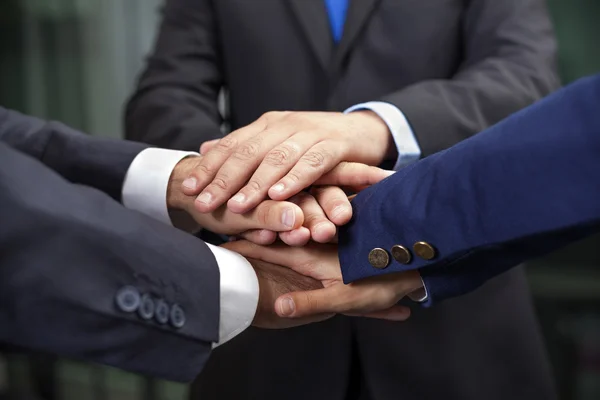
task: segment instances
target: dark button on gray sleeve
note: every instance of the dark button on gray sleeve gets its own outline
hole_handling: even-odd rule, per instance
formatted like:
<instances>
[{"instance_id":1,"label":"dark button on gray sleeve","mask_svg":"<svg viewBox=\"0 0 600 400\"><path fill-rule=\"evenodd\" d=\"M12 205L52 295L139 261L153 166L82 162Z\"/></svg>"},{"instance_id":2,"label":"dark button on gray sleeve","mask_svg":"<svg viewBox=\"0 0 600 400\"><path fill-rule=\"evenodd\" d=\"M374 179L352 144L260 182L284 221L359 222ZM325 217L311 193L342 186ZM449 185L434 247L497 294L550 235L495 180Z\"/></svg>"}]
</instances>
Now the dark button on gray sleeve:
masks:
<instances>
[{"instance_id":1,"label":"dark button on gray sleeve","mask_svg":"<svg viewBox=\"0 0 600 400\"><path fill-rule=\"evenodd\" d=\"M139 291L135 287L129 286L125 286L118 291L116 297L116 303L119 309L124 312L135 312L138 308L140 304L140 295Z\"/></svg>"},{"instance_id":2,"label":"dark button on gray sleeve","mask_svg":"<svg viewBox=\"0 0 600 400\"><path fill-rule=\"evenodd\" d=\"M138 310L139 317L145 320L151 320L154 316L155 308L155 304L152 298L148 294L144 294L141 298L140 306Z\"/></svg>"},{"instance_id":3,"label":"dark button on gray sleeve","mask_svg":"<svg viewBox=\"0 0 600 400\"><path fill-rule=\"evenodd\" d=\"M169 320L169 316L170 310L168 304L163 300L160 299L156 301L155 306L155 318L158 323L162 324L166 324Z\"/></svg>"},{"instance_id":4,"label":"dark button on gray sleeve","mask_svg":"<svg viewBox=\"0 0 600 400\"><path fill-rule=\"evenodd\" d=\"M186 319L185 314L183 310L179 305L176 304L172 306L170 314L170 321L172 326L177 329L181 328L185 325Z\"/></svg>"}]
</instances>

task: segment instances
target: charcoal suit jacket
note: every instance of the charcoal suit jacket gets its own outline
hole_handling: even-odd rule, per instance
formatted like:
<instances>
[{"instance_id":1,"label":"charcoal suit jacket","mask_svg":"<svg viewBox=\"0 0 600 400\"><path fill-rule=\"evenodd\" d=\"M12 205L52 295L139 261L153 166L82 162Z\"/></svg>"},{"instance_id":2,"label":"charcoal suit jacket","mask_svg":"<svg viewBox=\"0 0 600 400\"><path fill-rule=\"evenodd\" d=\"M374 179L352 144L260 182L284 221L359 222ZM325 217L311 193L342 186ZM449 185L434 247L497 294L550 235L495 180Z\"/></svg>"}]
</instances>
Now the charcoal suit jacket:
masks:
<instances>
[{"instance_id":1,"label":"charcoal suit jacket","mask_svg":"<svg viewBox=\"0 0 600 400\"><path fill-rule=\"evenodd\" d=\"M135 143L92 138L58 123L39 120L0 107L0 343L107 364L131 371L173 380L190 381L200 373L219 334L219 268L207 245L190 235L119 205L122 186L131 161L147 146Z\"/></svg>"},{"instance_id":2,"label":"charcoal suit jacket","mask_svg":"<svg viewBox=\"0 0 600 400\"><path fill-rule=\"evenodd\" d=\"M222 136L221 126L238 129L271 110L340 111L366 101L386 101L398 107L406 116L425 158L452 146L550 93L559 86L555 67L556 43L544 0L351 0L341 41L334 44L324 0L166 0L158 39L125 113L127 138L165 147L195 151L203 141ZM201 399L365 399L369 400L478 399L529 399L532 392L547 400L555 396L544 350L523 272L518 268L493 280L470 295L444 302L427 310L417 309L408 324L340 317L312 326L269 332L250 329L213 355L191 396ZM218 94L224 88L227 99L224 116L219 111ZM496 315L493 321L481 319L480 315Z\"/></svg>"}]
</instances>

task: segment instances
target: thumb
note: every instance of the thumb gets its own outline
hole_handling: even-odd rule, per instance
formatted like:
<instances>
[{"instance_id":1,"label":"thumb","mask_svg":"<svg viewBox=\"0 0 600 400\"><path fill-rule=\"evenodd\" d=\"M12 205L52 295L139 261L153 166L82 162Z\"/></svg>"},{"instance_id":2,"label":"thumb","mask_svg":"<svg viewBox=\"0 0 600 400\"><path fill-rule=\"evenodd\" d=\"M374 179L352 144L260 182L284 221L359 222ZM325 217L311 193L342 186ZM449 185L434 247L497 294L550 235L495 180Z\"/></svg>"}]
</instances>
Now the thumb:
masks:
<instances>
[{"instance_id":1,"label":"thumb","mask_svg":"<svg viewBox=\"0 0 600 400\"><path fill-rule=\"evenodd\" d=\"M281 296L276 300L275 309L278 315L285 318L299 318L321 314L338 313L340 309L339 298L337 295L336 286L308 291L292 292Z\"/></svg>"},{"instance_id":2,"label":"thumb","mask_svg":"<svg viewBox=\"0 0 600 400\"><path fill-rule=\"evenodd\" d=\"M200 154L205 154L211 150L218 142L221 139L217 139L209 141L202 143L202 145L200 147Z\"/></svg>"}]
</instances>

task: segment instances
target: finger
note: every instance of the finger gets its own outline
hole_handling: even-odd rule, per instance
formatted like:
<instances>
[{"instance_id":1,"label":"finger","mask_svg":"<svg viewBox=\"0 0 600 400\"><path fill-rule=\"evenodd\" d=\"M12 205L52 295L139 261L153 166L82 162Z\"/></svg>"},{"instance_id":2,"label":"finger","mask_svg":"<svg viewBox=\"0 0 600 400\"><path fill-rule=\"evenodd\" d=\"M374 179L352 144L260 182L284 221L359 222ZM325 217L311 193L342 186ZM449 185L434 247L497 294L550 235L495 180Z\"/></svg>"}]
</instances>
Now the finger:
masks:
<instances>
[{"instance_id":1,"label":"finger","mask_svg":"<svg viewBox=\"0 0 600 400\"><path fill-rule=\"evenodd\" d=\"M389 309L410 291L413 284L407 281L411 278L404 274L389 275L369 278L347 285L337 283L323 289L288 293L279 297L276 302L276 310L282 310L281 316L294 318L321 313L359 314L364 315Z\"/></svg>"},{"instance_id":2,"label":"finger","mask_svg":"<svg viewBox=\"0 0 600 400\"><path fill-rule=\"evenodd\" d=\"M368 290L354 290L350 285L337 284L321 289L306 291L293 292L281 296L276 300L275 309L280 317L300 318L322 313L357 314L362 315L378 311L378 308L389 308L390 306L382 302L382 299L378 298L376 288L373 287Z\"/></svg>"},{"instance_id":3,"label":"finger","mask_svg":"<svg viewBox=\"0 0 600 400\"><path fill-rule=\"evenodd\" d=\"M215 145L219 142L219 139L218 139L207 141L203 143L202 144L200 148L200 154L204 154L208 152L212 149L213 149Z\"/></svg>"},{"instance_id":4,"label":"finger","mask_svg":"<svg viewBox=\"0 0 600 400\"><path fill-rule=\"evenodd\" d=\"M314 183L320 185L348 186L359 187L371 186L392 175L396 172L394 171L389 171L359 163L341 162L336 167L329 171Z\"/></svg>"},{"instance_id":5,"label":"finger","mask_svg":"<svg viewBox=\"0 0 600 400\"><path fill-rule=\"evenodd\" d=\"M192 196L197 195L212 181L222 165L233 153L237 149L238 144L254 136L263 130L267 126L265 121L260 119L245 127L239 129L220 139L212 149L202 156L198 166L185 181L183 188L184 195Z\"/></svg>"},{"instance_id":6,"label":"finger","mask_svg":"<svg viewBox=\"0 0 600 400\"><path fill-rule=\"evenodd\" d=\"M314 187L311 192L315 198L319 206L323 211L331 222L338 226L342 226L349 222L352 217L352 207L350 203L350 199L341 188L333 186L326 187ZM326 241L331 241L335 235L335 231L333 235ZM306 217L306 211L304 210L305 215Z\"/></svg>"},{"instance_id":7,"label":"finger","mask_svg":"<svg viewBox=\"0 0 600 400\"><path fill-rule=\"evenodd\" d=\"M329 244L323 244L315 245L310 243L306 246L302 247L290 247L282 243L275 243L270 246L261 246L245 241L236 241L222 245L225 247L246 257L259 260L291 269L303 275L311 277L318 280L333 279L341 279L341 270L337 253L337 247Z\"/></svg>"},{"instance_id":8,"label":"finger","mask_svg":"<svg viewBox=\"0 0 600 400\"><path fill-rule=\"evenodd\" d=\"M301 227L291 231L279 233L279 238L285 243L290 246L304 246L310 241L311 237L311 233L309 229L305 227Z\"/></svg>"},{"instance_id":9,"label":"finger","mask_svg":"<svg viewBox=\"0 0 600 400\"><path fill-rule=\"evenodd\" d=\"M233 153L223 164L212 181L200 194L197 199L196 205L200 212L210 212L231 199L232 211L238 213L246 212L263 199L268 188L259 177L250 178L270 150L277 146L287 139L292 133L286 130L276 131L268 128L244 142L240 143ZM245 191L232 196L244 186ZM253 198L247 198L246 193L252 193Z\"/></svg>"},{"instance_id":10,"label":"finger","mask_svg":"<svg viewBox=\"0 0 600 400\"><path fill-rule=\"evenodd\" d=\"M268 193L271 198L275 200L284 200L296 194L305 188L313 184L315 181L338 165L341 160L342 149L335 141L322 141L311 148L306 152L288 174L271 187Z\"/></svg>"},{"instance_id":11,"label":"finger","mask_svg":"<svg viewBox=\"0 0 600 400\"><path fill-rule=\"evenodd\" d=\"M228 207L233 211L239 213L244 213L251 209L266 196L269 188L288 173L299 161L302 156L313 146L321 140L319 135L315 133L304 133L292 136L268 152L248 182L228 203Z\"/></svg>"},{"instance_id":12,"label":"finger","mask_svg":"<svg viewBox=\"0 0 600 400\"><path fill-rule=\"evenodd\" d=\"M278 298L275 303L275 310L280 317L291 318L301 318L324 313L338 313L346 311L346 307L340 297L338 289L339 285L329 287L315 290L307 291L294 292L283 295Z\"/></svg>"},{"instance_id":13,"label":"finger","mask_svg":"<svg viewBox=\"0 0 600 400\"><path fill-rule=\"evenodd\" d=\"M246 230L260 229L281 232L289 231L300 228L303 224L305 220L303 210L297 205L290 202L281 202L270 200L266 200L261 203L249 213L243 214L234 214L224 207L226 213L231 220L242 220L246 222L242 224Z\"/></svg>"},{"instance_id":14,"label":"finger","mask_svg":"<svg viewBox=\"0 0 600 400\"><path fill-rule=\"evenodd\" d=\"M253 243L261 245L269 245L275 242L277 238L277 233L272 231L262 229L260 230L252 230L241 233L238 236Z\"/></svg>"},{"instance_id":15,"label":"finger","mask_svg":"<svg viewBox=\"0 0 600 400\"><path fill-rule=\"evenodd\" d=\"M377 311L364 314L354 313L349 313L343 314L348 316L381 319L392 321L404 321L408 319L411 315L411 311L409 307L400 305L396 305L386 310Z\"/></svg>"},{"instance_id":16,"label":"finger","mask_svg":"<svg viewBox=\"0 0 600 400\"><path fill-rule=\"evenodd\" d=\"M327 243L336 235L336 227L327 217L325 213L315 198L311 195L307 193L300 193L289 200L292 201L300 207L304 215L304 221L303 226L310 230L311 237L315 242L322 243Z\"/></svg>"}]
</instances>

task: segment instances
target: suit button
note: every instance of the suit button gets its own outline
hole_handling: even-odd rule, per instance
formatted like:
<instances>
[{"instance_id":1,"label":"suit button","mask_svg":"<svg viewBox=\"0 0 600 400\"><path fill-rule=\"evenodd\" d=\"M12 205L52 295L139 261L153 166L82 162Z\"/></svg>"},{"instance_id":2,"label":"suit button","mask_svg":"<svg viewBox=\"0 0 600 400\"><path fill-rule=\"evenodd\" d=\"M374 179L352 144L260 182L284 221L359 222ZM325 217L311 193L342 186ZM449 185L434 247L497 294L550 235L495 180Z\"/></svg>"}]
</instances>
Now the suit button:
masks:
<instances>
[{"instance_id":1,"label":"suit button","mask_svg":"<svg viewBox=\"0 0 600 400\"><path fill-rule=\"evenodd\" d=\"M169 311L170 313L169 307L165 301L163 300L157 300L155 304L155 317L156 321L160 324L166 324L169 320Z\"/></svg>"},{"instance_id":2,"label":"suit button","mask_svg":"<svg viewBox=\"0 0 600 400\"><path fill-rule=\"evenodd\" d=\"M410 252L406 247L400 245L396 245L392 247L391 252L394 259L398 262L402 264L408 264L412 261L412 256Z\"/></svg>"},{"instance_id":3,"label":"suit button","mask_svg":"<svg viewBox=\"0 0 600 400\"><path fill-rule=\"evenodd\" d=\"M116 301L117 305L121 311L126 312L133 312L137 310L140 304L140 295L139 291L135 287L129 286L125 286L119 290L116 296Z\"/></svg>"},{"instance_id":4,"label":"suit button","mask_svg":"<svg viewBox=\"0 0 600 400\"><path fill-rule=\"evenodd\" d=\"M186 319L185 314L183 310L179 305L176 304L172 306L170 314L170 318L171 324L173 327L178 329L183 327L185 325Z\"/></svg>"},{"instance_id":5,"label":"suit button","mask_svg":"<svg viewBox=\"0 0 600 400\"><path fill-rule=\"evenodd\" d=\"M378 269L382 269L386 268L389 264L389 255L387 251L381 248L376 248L371 250L368 257L370 263L373 267Z\"/></svg>"},{"instance_id":6,"label":"suit button","mask_svg":"<svg viewBox=\"0 0 600 400\"><path fill-rule=\"evenodd\" d=\"M141 303L138 309L138 315L144 320L149 320L153 318L155 309L155 304L151 297L147 294L144 294L141 298Z\"/></svg>"},{"instance_id":7,"label":"suit button","mask_svg":"<svg viewBox=\"0 0 600 400\"><path fill-rule=\"evenodd\" d=\"M428 243L426 242L418 242L413 245L413 249L416 254L421 258L425 260L431 260L435 258L436 256L436 252L434 248Z\"/></svg>"}]
</instances>

